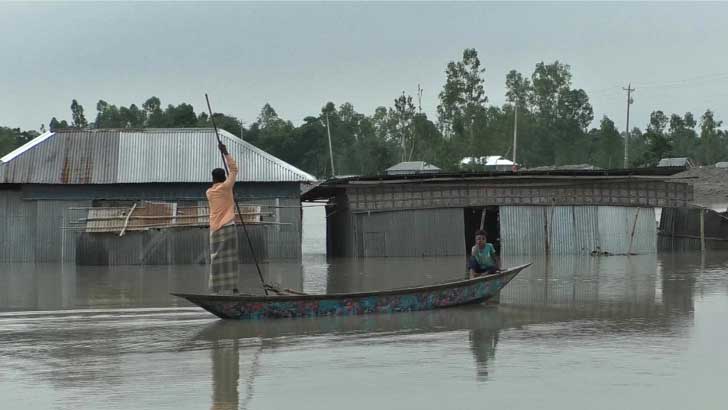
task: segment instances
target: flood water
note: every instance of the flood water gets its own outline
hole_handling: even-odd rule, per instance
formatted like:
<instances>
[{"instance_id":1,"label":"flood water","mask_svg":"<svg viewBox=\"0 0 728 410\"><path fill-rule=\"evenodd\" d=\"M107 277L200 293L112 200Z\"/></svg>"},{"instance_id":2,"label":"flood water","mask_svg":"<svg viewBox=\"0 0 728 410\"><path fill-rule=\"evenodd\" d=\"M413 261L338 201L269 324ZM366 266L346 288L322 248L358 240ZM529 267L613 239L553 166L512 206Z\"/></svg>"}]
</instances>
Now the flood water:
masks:
<instances>
[{"instance_id":1,"label":"flood water","mask_svg":"<svg viewBox=\"0 0 728 410\"><path fill-rule=\"evenodd\" d=\"M280 409L284 408L413 409L725 409L725 375L728 370L728 253L711 252L703 257L696 253L595 257L557 256L539 258L504 290L500 305L480 305L435 311L353 317L237 322L223 321L170 295L170 291L195 292L205 291L207 266L83 267L55 265L0 265L0 409ZM365 290L437 282L463 276L463 258L384 258L337 260L324 257L321 221L306 210L303 263L264 264L266 280L311 292ZM241 288L257 292L255 267L244 266ZM504 261L510 266L527 259L510 257Z\"/></svg>"}]
</instances>

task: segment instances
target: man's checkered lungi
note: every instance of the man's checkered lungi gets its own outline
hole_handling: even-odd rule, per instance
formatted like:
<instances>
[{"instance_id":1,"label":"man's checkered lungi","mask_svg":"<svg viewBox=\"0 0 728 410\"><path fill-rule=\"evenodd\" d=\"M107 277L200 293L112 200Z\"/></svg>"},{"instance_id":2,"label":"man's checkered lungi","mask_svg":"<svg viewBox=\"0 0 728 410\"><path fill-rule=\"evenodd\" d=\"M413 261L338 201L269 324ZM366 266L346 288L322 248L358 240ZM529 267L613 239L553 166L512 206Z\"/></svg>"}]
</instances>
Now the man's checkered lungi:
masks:
<instances>
[{"instance_id":1,"label":"man's checkered lungi","mask_svg":"<svg viewBox=\"0 0 728 410\"><path fill-rule=\"evenodd\" d=\"M212 293L231 293L238 285L238 244L237 229L235 225L226 225L220 229L210 233L210 253L211 257L209 286Z\"/></svg>"}]
</instances>

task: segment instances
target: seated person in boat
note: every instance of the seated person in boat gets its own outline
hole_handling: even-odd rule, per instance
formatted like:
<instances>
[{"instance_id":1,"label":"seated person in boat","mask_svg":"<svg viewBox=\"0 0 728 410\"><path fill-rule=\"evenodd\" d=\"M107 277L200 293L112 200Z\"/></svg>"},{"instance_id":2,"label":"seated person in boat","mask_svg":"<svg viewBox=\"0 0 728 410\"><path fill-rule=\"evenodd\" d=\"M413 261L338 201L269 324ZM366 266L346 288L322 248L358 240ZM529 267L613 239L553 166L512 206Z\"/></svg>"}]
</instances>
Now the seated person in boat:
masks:
<instances>
[{"instance_id":1,"label":"seated person in boat","mask_svg":"<svg viewBox=\"0 0 728 410\"><path fill-rule=\"evenodd\" d=\"M478 230L475 234L475 245L472 247L471 254L468 265L470 278L481 276L483 274L492 274L497 272L500 268L500 262L493 245L487 242L487 236L484 230Z\"/></svg>"},{"instance_id":2,"label":"seated person in boat","mask_svg":"<svg viewBox=\"0 0 728 410\"><path fill-rule=\"evenodd\" d=\"M219 148L223 154L229 171L227 177L224 169L218 168L212 170L212 179L213 185L206 192L209 205L210 251L210 269L209 286L212 293L217 294L232 294L237 293L238 274L238 243L237 230L235 224L236 217L233 189L238 171L236 163L224 144L220 144Z\"/></svg>"}]
</instances>

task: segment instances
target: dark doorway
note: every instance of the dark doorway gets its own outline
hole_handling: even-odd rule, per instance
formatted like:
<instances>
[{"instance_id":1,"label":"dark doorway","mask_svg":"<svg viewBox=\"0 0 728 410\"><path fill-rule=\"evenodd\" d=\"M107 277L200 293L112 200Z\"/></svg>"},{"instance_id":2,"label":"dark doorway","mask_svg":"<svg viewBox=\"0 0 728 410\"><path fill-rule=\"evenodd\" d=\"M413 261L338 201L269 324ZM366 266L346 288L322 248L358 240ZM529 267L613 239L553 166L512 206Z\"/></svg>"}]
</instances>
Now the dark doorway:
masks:
<instances>
[{"instance_id":1,"label":"dark doorway","mask_svg":"<svg viewBox=\"0 0 728 410\"><path fill-rule=\"evenodd\" d=\"M500 234L499 211L499 207L495 206L487 206L485 207L470 207L464 208L464 227L466 250L465 248L466 255L469 255L471 249L474 244L474 235L476 231L480 229L481 223L483 221L483 228L486 232L488 242L493 244L498 254L500 254ZM482 214L485 210L485 215Z\"/></svg>"}]
</instances>

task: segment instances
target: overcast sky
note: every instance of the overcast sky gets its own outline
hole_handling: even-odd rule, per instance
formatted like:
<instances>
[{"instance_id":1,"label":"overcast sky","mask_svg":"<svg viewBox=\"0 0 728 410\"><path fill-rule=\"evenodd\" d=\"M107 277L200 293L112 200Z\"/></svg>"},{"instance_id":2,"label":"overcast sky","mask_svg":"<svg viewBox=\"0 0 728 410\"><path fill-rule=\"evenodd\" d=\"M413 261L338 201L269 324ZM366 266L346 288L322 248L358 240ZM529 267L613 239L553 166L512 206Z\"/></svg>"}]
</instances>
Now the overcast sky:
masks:
<instances>
[{"instance_id":1,"label":"overcast sky","mask_svg":"<svg viewBox=\"0 0 728 410\"><path fill-rule=\"evenodd\" d=\"M447 62L461 58L463 48L476 47L486 71L486 91L491 103L503 104L505 74L513 68L530 76L536 63L558 60L572 65L574 87L588 91L597 120L606 114L622 129L625 124L625 94L621 88L631 81L636 89L630 124L644 128L650 112L659 108L667 113L692 111L697 117L711 107L719 119L728 120L728 4L639 3L631 4L558 3L478 4L412 3L382 4L346 3L124 4L72 3L50 4L0 3L0 125L36 130L53 116L70 121L70 103L74 97L84 106L88 120L95 118L95 104L100 98L117 105L142 104L149 96L159 96L163 105L190 102L198 113L204 109L204 92L209 92L215 110L240 117L248 123L254 121L264 103L269 102L282 117L299 124L304 116L317 114L326 101L351 102L357 111L369 114L379 105L389 106L403 90L414 96L420 83L424 89L422 106L433 120Z\"/></svg>"}]
</instances>

